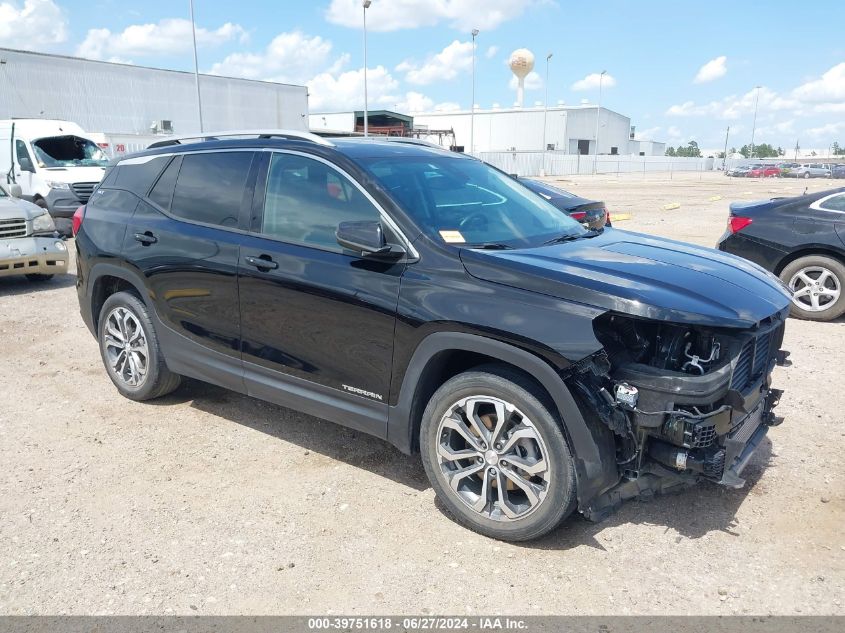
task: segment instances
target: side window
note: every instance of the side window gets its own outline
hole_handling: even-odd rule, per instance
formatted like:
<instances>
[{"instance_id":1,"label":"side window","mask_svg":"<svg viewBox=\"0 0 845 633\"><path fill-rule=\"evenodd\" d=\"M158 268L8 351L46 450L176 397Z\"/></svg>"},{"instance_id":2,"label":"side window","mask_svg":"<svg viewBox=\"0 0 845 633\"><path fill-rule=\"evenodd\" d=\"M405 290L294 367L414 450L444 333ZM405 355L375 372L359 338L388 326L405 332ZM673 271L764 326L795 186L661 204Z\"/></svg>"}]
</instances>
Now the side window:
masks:
<instances>
[{"instance_id":1,"label":"side window","mask_svg":"<svg viewBox=\"0 0 845 633\"><path fill-rule=\"evenodd\" d=\"M244 197L244 191L253 157L253 152L234 151L188 154L183 156L170 209L172 214L188 220L231 228L237 227L239 215Z\"/></svg>"},{"instance_id":2,"label":"side window","mask_svg":"<svg viewBox=\"0 0 845 633\"><path fill-rule=\"evenodd\" d=\"M132 214L137 206L139 199L131 193L121 190L100 188L96 191L89 201L88 206L97 209L101 209L111 212L119 212L128 214Z\"/></svg>"},{"instance_id":3,"label":"side window","mask_svg":"<svg viewBox=\"0 0 845 633\"><path fill-rule=\"evenodd\" d=\"M149 195L149 198L165 210L170 211L176 183L182 160L182 156L176 156L166 168L157 181Z\"/></svg>"},{"instance_id":4,"label":"side window","mask_svg":"<svg viewBox=\"0 0 845 633\"><path fill-rule=\"evenodd\" d=\"M261 233L289 242L339 252L344 250L337 244L335 233L339 223L345 221L380 220L380 215L377 209L353 183L331 167L319 161L298 155L275 153L270 161Z\"/></svg>"},{"instance_id":5,"label":"side window","mask_svg":"<svg viewBox=\"0 0 845 633\"><path fill-rule=\"evenodd\" d=\"M837 211L841 212L845 212L845 194L840 194L829 199L821 203L820 207L823 209Z\"/></svg>"},{"instance_id":6,"label":"side window","mask_svg":"<svg viewBox=\"0 0 845 633\"><path fill-rule=\"evenodd\" d=\"M20 139L15 140L16 155L19 166L22 160L24 161L31 161L30 156L24 141Z\"/></svg>"},{"instance_id":7,"label":"side window","mask_svg":"<svg viewBox=\"0 0 845 633\"><path fill-rule=\"evenodd\" d=\"M158 175L164 168L168 161L168 157L164 156L158 156L141 163L125 162L120 163L117 169L114 186L129 190L141 197L146 195Z\"/></svg>"}]
</instances>

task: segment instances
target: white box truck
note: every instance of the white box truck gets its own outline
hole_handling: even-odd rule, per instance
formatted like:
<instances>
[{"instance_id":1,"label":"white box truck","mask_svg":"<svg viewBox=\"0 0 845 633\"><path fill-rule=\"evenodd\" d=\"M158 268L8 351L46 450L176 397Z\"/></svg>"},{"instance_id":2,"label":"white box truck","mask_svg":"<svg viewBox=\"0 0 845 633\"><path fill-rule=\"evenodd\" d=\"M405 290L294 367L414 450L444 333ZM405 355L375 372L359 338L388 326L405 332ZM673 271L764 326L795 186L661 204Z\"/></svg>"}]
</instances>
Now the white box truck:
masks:
<instances>
[{"instance_id":1,"label":"white box truck","mask_svg":"<svg viewBox=\"0 0 845 633\"><path fill-rule=\"evenodd\" d=\"M20 186L22 198L46 209L54 219L58 230L66 235L70 235L72 215L79 206L87 202L92 192L103 176L110 157L78 124L69 121L40 119L10 119L0 121L0 178L8 184L16 184Z\"/></svg>"}]
</instances>

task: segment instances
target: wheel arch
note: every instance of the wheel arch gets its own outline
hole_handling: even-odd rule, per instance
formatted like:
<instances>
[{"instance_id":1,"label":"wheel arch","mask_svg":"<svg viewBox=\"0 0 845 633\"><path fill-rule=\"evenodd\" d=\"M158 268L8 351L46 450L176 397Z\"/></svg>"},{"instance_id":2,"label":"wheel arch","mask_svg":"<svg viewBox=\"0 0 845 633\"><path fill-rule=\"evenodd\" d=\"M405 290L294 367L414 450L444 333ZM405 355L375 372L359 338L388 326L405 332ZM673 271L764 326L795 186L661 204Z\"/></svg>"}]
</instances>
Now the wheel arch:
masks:
<instances>
[{"instance_id":1,"label":"wheel arch","mask_svg":"<svg viewBox=\"0 0 845 633\"><path fill-rule=\"evenodd\" d=\"M106 263L96 264L89 274L88 291L87 298L91 311L93 330L97 331L101 308L109 296L119 291L130 291L143 301L149 311L153 310L148 294L144 289L144 285L140 278L124 268Z\"/></svg>"},{"instance_id":2,"label":"wheel arch","mask_svg":"<svg viewBox=\"0 0 845 633\"><path fill-rule=\"evenodd\" d=\"M576 483L579 507L586 507L593 498L618 480L615 455L603 444L588 424L573 396L561 376L544 360L528 351L504 342L473 334L453 332L440 332L429 335L417 347L407 367L396 406L389 408L387 438L402 451L410 454L418 450L418 438L422 414L430 397L438 387L451 377L478 365L493 363L508 365L526 375L543 390L554 407L571 448L576 465Z\"/></svg>"},{"instance_id":3,"label":"wheel arch","mask_svg":"<svg viewBox=\"0 0 845 633\"><path fill-rule=\"evenodd\" d=\"M845 252L837 250L836 248L826 245L814 245L810 246L803 246L798 250L791 252L783 257L776 266L773 272L779 276L788 265L803 257L812 256L821 256L830 257L845 265Z\"/></svg>"}]
</instances>

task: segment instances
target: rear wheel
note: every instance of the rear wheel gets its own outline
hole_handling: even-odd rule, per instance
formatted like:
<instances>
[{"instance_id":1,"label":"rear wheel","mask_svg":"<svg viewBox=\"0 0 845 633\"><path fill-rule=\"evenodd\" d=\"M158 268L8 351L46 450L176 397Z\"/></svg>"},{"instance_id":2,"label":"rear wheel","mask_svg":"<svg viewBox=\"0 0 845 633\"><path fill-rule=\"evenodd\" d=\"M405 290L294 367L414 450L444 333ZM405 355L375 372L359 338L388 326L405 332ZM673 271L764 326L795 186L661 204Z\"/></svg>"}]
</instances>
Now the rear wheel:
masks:
<instances>
[{"instance_id":1,"label":"rear wheel","mask_svg":"<svg viewBox=\"0 0 845 633\"><path fill-rule=\"evenodd\" d=\"M803 176L805 179L809 179L811 176L809 172L805 172L803 175Z\"/></svg>"},{"instance_id":2,"label":"rear wheel","mask_svg":"<svg viewBox=\"0 0 845 633\"><path fill-rule=\"evenodd\" d=\"M169 371L164 361L153 326L145 305L137 296L128 292L119 292L107 298L100 312L98 327L98 337L102 359L110 378L121 394L130 399L140 401L153 399L170 393L180 385L180 376Z\"/></svg>"},{"instance_id":3,"label":"rear wheel","mask_svg":"<svg viewBox=\"0 0 845 633\"><path fill-rule=\"evenodd\" d=\"M825 321L834 319L845 313L845 299L843 299L843 285L845 285L845 266L838 260L825 256L806 256L798 259L787 265L781 273L780 277L787 285L792 293L791 314L796 317L810 320Z\"/></svg>"},{"instance_id":4,"label":"rear wheel","mask_svg":"<svg viewBox=\"0 0 845 633\"><path fill-rule=\"evenodd\" d=\"M507 367L485 366L456 376L444 383L431 398L423 416L420 434L422 461L433 488L450 513L459 523L489 537L510 541L520 541L538 538L556 528L574 509L575 499L574 461L559 424L540 389L529 379Z\"/></svg>"}]
</instances>

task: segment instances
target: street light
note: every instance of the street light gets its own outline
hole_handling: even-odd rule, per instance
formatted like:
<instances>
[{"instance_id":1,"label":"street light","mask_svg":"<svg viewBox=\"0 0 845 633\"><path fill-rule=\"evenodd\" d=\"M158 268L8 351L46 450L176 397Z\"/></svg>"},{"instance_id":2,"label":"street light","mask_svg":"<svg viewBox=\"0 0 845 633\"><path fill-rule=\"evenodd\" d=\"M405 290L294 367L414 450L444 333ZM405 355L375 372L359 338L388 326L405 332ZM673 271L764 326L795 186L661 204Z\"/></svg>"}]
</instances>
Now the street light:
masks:
<instances>
[{"instance_id":1,"label":"street light","mask_svg":"<svg viewBox=\"0 0 845 633\"><path fill-rule=\"evenodd\" d=\"M470 146L470 154L473 154L474 150L474 121L475 99L475 65L476 43L476 38L479 33L479 29L472 29L471 33L472 37L472 87L471 110L471 123Z\"/></svg>"},{"instance_id":2,"label":"street light","mask_svg":"<svg viewBox=\"0 0 845 633\"><path fill-rule=\"evenodd\" d=\"M602 93L602 88L603 76L608 73L606 70L602 70L600 74L599 85L599 95L597 109L595 140L595 155L593 169L593 174L597 173L597 160L599 148L599 128Z\"/></svg>"},{"instance_id":3,"label":"street light","mask_svg":"<svg viewBox=\"0 0 845 633\"><path fill-rule=\"evenodd\" d=\"M759 93L761 86L755 86L756 93L755 98L755 104L752 129L751 140L750 158L754 158L754 139L756 127L756 122L758 106L759 98Z\"/></svg>"},{"instance_id":4,"label":"street light","mask_svg":"<svg viewBox=\"0 0 845 633\"><path fill-rule=\"evenodd\" d=\"M553 56L553 53L548 53L546 60L545 96L544 101L543 134L542 133L543 145L542 149L543 153L543 171L545 176L545 160L547 149L547 140L546 136L547 132L547 120L548 98L549 72L549 64L550 60Z\"/></svg>"},{"instance_id":5,"label":"street light","mask_svg":"<svg viewBox=\"0 0 845 633\"><path fill-rule=\"evenodd\" d=\"M189 0L190 13L192 30L193 44L193 52L195 67L195 82L197 101L199 123L200 133L204 131L203 127L202 107L200 89L198 67L198 60L196 38L196 34L194 14L193 0Z\"/></svg>"},{"instance_id":6,"label":"street light","mask_svg":"<svg viewBox=\"0 0 845 633\"><path fill-rule=\"evenodd\" d=\"M363 0L362 4L363 8L363 17L364 61L364 136L368 138L368 105L367 82L367 42L366 19L366 11L371 5L371 0Z\"/></svg>"}]
</instances>

